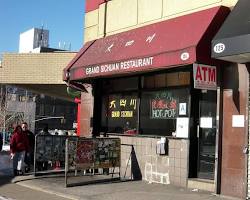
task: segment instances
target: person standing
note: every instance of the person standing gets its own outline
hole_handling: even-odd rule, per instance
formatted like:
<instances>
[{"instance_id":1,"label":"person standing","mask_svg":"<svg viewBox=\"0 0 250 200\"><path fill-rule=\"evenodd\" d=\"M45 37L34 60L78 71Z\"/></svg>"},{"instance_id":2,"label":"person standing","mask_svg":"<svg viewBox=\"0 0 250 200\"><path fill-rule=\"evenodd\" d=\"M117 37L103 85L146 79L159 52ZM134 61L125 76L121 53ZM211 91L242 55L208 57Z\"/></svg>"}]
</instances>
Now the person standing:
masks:
<instances>
[{"instance_id":1,"label":"person standing","mask_svg":"<svg viewBox=\"0 0 250 200\"><path fill-rule=\"evenodd\" d=\"M27 135L23 133L22 129L20 125L18 125L14 130L13 134L12 135L10 143L11 159L13 159L13 171L15 176L24 174L23 173L25 164L24 165L25 151L26 153L29 149L29 144Z\"/></svg>"},{"instance_id":2,"label":"person standing","mask_svg":"<svg viewBox=\"0 0 250 200\"><path fill-rule=\"evenodd\" d=\"M26 172L30 171L32 163L32 162L34 159L34 151L35 141L35 137L33 133L28 129L28 125L27 122L23 122L21 126L22 128L23 133L26 134L27 137L29 142L29 152L28 150L25 154L25 162L27 166L25 169L25 173Z\"/></svg>"}]
</instances>

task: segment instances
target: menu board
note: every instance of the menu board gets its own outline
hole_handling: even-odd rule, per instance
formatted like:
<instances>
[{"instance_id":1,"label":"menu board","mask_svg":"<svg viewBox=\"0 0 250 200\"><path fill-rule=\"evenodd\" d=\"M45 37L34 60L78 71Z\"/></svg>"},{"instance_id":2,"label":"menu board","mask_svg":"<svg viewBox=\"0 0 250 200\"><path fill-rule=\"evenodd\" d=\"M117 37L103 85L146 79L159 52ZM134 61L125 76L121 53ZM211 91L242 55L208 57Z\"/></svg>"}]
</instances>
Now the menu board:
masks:
<instances>
[{"instance_id":1,"label":"menu board","mask_svg":"<svg viewBox=\"0 0 250 200\"><path fill-rule=\"evenodd\" d=\"M173 92L162 91L164 92L157 92L150 100L150 118L155 119L173 119L177 117L178 113L178 99L171 93Z\"/></svg>"},{"instance_id":2,"label":"menu board","mask_svg":"<svg viewBox=\"0 0 250 200\"><path fill-rule=\"evenodd\" d=\"M106 138L100 139L102 138L95 140L95 148L94 146L95 152L95 160L94 158L95 163L95 165L94 163L95 168L100 168L119 167L120 165L120 139L110 138L111 139Z\"/></svg>"},{"instance_id":3,"label":"menu board","mask_svg":"<svg viewBox=\"0 0 250 200\"><path fill-rule=\"evenodd\" d=\"M48 136L40 135L42 136L38 135L40 136L36 136L36 156L36 161L40 161L42 162L52 160L53 158L52 159L53 138L52 136Z\"/></svg>"},{"instance_id":4,"label":"menu board","mask_svg":"<svg viewBox=\"0 0 250 200\"><path fill-rule=\"evenodd\" d=\"M71 136L64 136L46 135L37 135L36 138L36 149L35 153L36 161L42 161L40 162L51 161L60 161L64 162L65 160L65 144L66 138L68 138Z\"/></svg>"},{"instance_id":5,"label":"menu board","mask_svg":"<svg viewBox=\"0 0 250 200\"><path fill-rule=\"evenodd\" d=\"M78 138L76 136L75 138L71 138L67 140L68 142L68 146L66 147L68 151L67 155L68 159L68 168L71 169L75 169L76 167L76 157L77 153L76 155L77 149L77 142Z\"/></svg>"},{"instance_id":6,"label":"menu board","mask_svg":"<svg viewBox=\"0 0 250 200\"><path fill-rule=\"evenodd\" d=\"M119 167L120 165L120 156L121 152L120 145L120 139L118 138L79 138L76 140L70 138L68 141L68 163L69 169L80 169L85 170L83 169L98 168L102 168Z\"/></svg>"}]
</instances>

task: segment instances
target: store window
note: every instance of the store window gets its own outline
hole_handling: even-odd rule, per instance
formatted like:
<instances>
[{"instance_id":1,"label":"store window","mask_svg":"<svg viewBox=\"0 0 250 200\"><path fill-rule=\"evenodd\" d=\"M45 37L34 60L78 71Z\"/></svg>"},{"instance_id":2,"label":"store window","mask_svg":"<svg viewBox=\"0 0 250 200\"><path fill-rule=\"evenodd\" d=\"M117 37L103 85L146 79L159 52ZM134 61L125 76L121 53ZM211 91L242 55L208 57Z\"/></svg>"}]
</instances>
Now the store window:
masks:
<instances>
[{"instance_id":1,"label":"store window","mask_svg":"<svg viewBox=\"0 0 250 200\"><path fill-rule=\"evenodd\" d=\"M102 109L103 107L102 116L102 127L106 127L105 128L108 132L117 133L131 133L135 134L137 129L138 115L138 102L137 93L128 93L126 94L114 94L108 95L103 97L103 104Z\"/></svg>"},{"instance_id":2,"label":"store window","mask_svg":"<svg viewBox=\"0 0 250 200\"><path fill-rule=\"evenodd\" d=\"M103 86L101 122L102 131L113 133L131 134L154 135L171 136L176 129L176 119L179 117L189 117L190 81L190 72L173 72L171 73L150 74L152 75L134 77L115 79L109 79L103 80ZM183 106L184 110L180 111L179 106Z\"/></svg>"},{"instance_id":3,"label":"store window","mask_svg":"<svg viewBox=\"0 0 250 200\"><path fill-rule=\"evenodd\" d=\"M140 134L147 135L158 135L171 136L172 132L176 132L176 121L177 117L185 117L189 115L189 88L167 88L161 90L146 92L142 92L140 104ZM184 106L184 110L180 110L180 105Z\"/></svg>"}]
</instances>

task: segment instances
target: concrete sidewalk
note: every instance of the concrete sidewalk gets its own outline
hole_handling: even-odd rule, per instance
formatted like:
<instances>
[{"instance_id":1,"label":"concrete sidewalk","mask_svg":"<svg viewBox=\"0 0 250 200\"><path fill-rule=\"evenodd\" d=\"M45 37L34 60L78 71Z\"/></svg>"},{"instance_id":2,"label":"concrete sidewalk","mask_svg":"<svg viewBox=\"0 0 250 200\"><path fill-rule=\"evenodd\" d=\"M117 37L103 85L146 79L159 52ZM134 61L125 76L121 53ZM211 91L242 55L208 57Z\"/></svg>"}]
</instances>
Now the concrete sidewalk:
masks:
<instances>
[{"instance_id":1,"label":"concrete sidewalk","mask_svg":"<svg viewBox=\"0 0 250 200\"><path fill-rule=\"evenodd\" d=\"M149 184L143 181L121 181L101 183L90 184L81 186L71 187L65 188L64 174L36 176L30 175L20 176L13 178L12 175L12 164L8 152L0 152L0 186L2 185L9 184L10 182L14 183L36 190L53 194L70 199L95 200L110 200L129 200L174 200L222 200L229 199L206 192L177 187L170 185L153 184ZM99 179L107 178L107 176L81 176L79 180L74 177L69 178L69 182L85 182Z\"/></svg>"},{"instance_id":2,"label":"concrete sidewalk","mask_svg":"<svg viewBox=\"0 0 250 200\"><path fill-rule=\"evenodd\" d=\"M11 181L17 184L37 190L60 196L66 198L70 199L87 200L129 200L127 199L136 200L199 200L225 200L230 198L218 196L207 192L201 191L194 191L184 188L176 187L171 185L153 184L149 184L143 181L121 181L91 184L80 186L64 188L64 175L54 175L34 177L33 174L29 176L17 177Z\"/></svg>"}]
</instances>

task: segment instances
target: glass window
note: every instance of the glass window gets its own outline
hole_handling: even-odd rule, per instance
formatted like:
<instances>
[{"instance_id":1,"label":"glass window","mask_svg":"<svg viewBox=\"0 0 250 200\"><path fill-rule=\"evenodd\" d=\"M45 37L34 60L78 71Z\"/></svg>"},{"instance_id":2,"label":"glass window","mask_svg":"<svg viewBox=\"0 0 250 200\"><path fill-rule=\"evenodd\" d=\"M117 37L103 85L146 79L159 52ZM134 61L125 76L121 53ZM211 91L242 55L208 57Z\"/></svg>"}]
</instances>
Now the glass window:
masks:
<instances>
[{"instance_id":1,"label":"glass window","mask_svg":"<svg viewBox=\"0 0 250 200\"><path fill-rule=\"evenodd\" d=\"M103 81L103 90L105 93L118 92L125 91L138 90L138 77L127 77L125 78L113 79L109 80L109 79Z\"/></svg>"},{"instance_id":2,"label":"glass window","mask_svg":"<svg viewBox=\"0 0 250 200\"><path fill-rule=\"evenodd\" d=\"M172 72L170 73L165 73L153 74L144 76L109 79L103 80L102 88L103 92L102 100L101 123L102 131L113 133L137 134L148 135L154 135L171 136L176 130L176 117L189 117L189 101L190 91L189 87L190 83L190 72ZM179 110L179 107L183 107L183 111ZM138 87L140 79L140 88Z\"/></svg>"},{"instance_id":3,"label":"glass window","mask_svg":"<svg viewBox=\"0 0 250 200\"><path fill-rule=\"evenodd\" d=\"M142 88L148 89L157 88L167 87L174 86L180 86L189 85L190 83L190 72L174 72L170 73L165 73L150 75L144 76L142 79Z\"/></svg>"},{"instance_id":4,"label":"glass window","mask_svg":"<svg viewBox=\"0 0 250 200\"><path fill-rule=\"evenodd\" d=\"M104 130L109 132L116 133L126 133L126 131L136 131L138 114L138 105L137 93L128 93L126 94L116 94L104 96L103 99L102 104L103 102L102 109L102 126Z\"/></svg>"},{"instance_id":5,"label":"glass window","mask_svg":"<svg viewBox=\"0 0 250 200\"><path fill-rule=\"evenodd\" d=\"M172 132L176 132L176 117L184 117L189 115L188 104L189 106L189 88L170 89L166 89L154 91L146 92L142 92L141 100L140 105L140 133L144 135L158 135L171 136ZM185 111L179 112L179 105L185 105Z\"/></svg>"}]
</instances>

